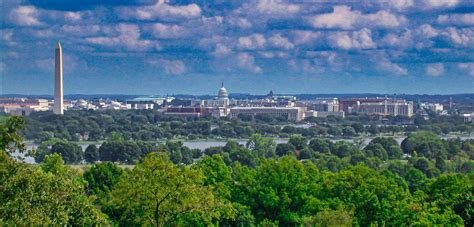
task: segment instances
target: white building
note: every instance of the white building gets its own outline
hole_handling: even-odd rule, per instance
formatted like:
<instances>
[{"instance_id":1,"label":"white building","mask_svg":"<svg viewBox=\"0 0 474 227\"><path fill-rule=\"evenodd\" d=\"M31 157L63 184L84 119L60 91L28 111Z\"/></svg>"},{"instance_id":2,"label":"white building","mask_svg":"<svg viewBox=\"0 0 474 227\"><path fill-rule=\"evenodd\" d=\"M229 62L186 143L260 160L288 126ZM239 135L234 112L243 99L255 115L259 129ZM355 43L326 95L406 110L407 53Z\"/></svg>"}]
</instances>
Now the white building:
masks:
<instances>
[{"instance_id":1,"label":"white building","mask_svg":"<svg viewBox=\"0 0 474 227\"><path fill-rule=\"evenodd\" d=\"M296 107L232 107L234 108L230 108L230 118L233 119L237 118L240 115L249 115L253 117L260 114L265 114L277 116L282 116L286 118L291 121L299 121L304 119L304 112L302 108Z\"/></svg>"},{"instance_id":2,"label":"white building","mask_svg":"<svg viewBox=\"0 0 474 227\"><path fill-rule=\"evenodd\" d=\"M413 102L402 100L391 100L385 99L384 101L378 102L358 103L353 107L352 112L359 113L374 115L391 116L405 116L409 117L413 116Z\"/></svg>"},{"instance_id":3,"label":"white building","mask_svg":"<svg viewBox=\"0 0 474 227\"><path fill-rule=\"evenodd\" d=\"M436 103L421 103L420 107L426 110L429 110L435 112L435 113L439 113L443 111L444 107L442 104Z\"/></svg>"},{"instance_id":4,"label":"white building","mask_svg":"<svg viewBox=\"0 0 474 227\"><path fill-rule=\"evenodd\" d=\"M345 113L342 111L337 112L329 111L318 111L310 110L305 112L305 117L311 117L309 116L316 117L320 117L335 116L344 118L345 117Z\"/></svg>"}]
</instances>

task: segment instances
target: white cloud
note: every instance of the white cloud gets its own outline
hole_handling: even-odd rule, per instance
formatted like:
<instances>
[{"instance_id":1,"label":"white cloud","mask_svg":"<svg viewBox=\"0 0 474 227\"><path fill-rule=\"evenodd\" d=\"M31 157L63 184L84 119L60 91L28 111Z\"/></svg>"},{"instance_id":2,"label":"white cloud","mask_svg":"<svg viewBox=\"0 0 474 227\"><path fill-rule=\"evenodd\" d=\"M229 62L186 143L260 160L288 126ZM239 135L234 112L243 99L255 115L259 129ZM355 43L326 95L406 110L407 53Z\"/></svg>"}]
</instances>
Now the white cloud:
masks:
<instances>
[{"instance_id":1,"label":"white cloud","mask_svg":"<svg viewBox=\"0 0 474 227\"><path fill-rule=\"evenodd\" d=\"M39 11L36 7L32 6L20 6L18 7L13 9L9 14L9 20L14 23L21 26L38 26L43 24L43 23L39 21L38 16L39 18Z\"/></svg>"},{"instance_id":2,"label":"white cloud","mask_svg":"<svg viewBox=\"0 0 474 227\"><path fill-rule=\"evenodd\" d=\"M321 37L321 32L310 31L306 30L293 30L295 31L291 31L291 33L293 36L293 43L297 45L304 44L309 44L313 43L318 39Z\"/></svg>"},{"instance_id":3,"label":"white cloud","mask_svg":"<svg viewBox=\"0 0 474 227\"><path fill-rule=\"evenodd\" d=\"M253 25L252 24L247 18L239 17L231 17L228 19L228 23L232 26L237 27L243 29L248 29L252 28Z\"/></svg>"},{"instance_id":4,"label":"white cloud","mask_svg":"<svg viewBox=\"0 0 474 227\"><path fill-rule=\"evenodd\" d=\"M403 76L408 74L408 71L404 68L396 64L385 59L385 60L380 61L378 66L383 70L394 74L396 75Z\"/></svg>"},{"instance_id":5,"label":"white cloud","mask_svg":"<svg viewBox=\"0 0 474 227\"><path fill-rule=\"evenodd\" d=\"M14 32L12 31L14 30L6 29L2 29L0 30L1 38L6 45L8 46L12 46L16 44L16 43L13 39Z\"/></svg>"},{"instance_id":6,"label":"white cloud","mask_svg":"<svg viewBox=\"0 0 474 227\"><path fill-rule=\"evenodd\" d=\"M349 32L336 32L329 35L328 40L330 46L341 49L345 50L354 49L368 49L375 48L376 46L371 37L371 32L368 28L364 28L359 31Z\"/></svg>"},{"instance_id":7,"label":"white cloud","mask_svg":"<svg viewBox=\"0 0 474 227\"><path fill-rule=\"evenodd\" d=\"M399 35L398 34L390 33L384 36L382 40L382 44L386 46L399 49L403 49L412 47L413 43L412 36L410 30L406 30L406 31Z\"/></svg>"},{"instance_id":8,"label":"white cloud","mask_svg":"<svg viewBox=\"0 0 474 227\"><path fill-rule=\"evenodd\" d=\"M456 6L459 2L459 0L424 0L424 4L429 7L436 8L447 7L451 7Z\"/></svg>"},{"instance_id":9,"label":"white cloud","mask_svg":"<svg viewBox=\"0 0 474 227\"><path fill-rule=\"evenodd\" d=\"M294 48L294 44L293 44L285 37L284 37L280 34L276 34L274 35L268 39L269 43L274 47L288 50Z\"/></svg>"},{"instance_id":10,"label":"white cloud","mask_svg":"<svg viewBox=\"0 0 474 227\"><path fill-rule=\"evenodd\" d=\"M64 15L65 19L69 20L70 21L77 21L82 19L82 17L80 13L76 12L66 12Z\"/></svg>"},{"instance_id":11,"label":"white cloud","mask_svg":"<svg viewBox=\"0 0 474 227\"><path fill-rule=\"evenodd\" d=\"M377 66L380 70L391 73L392 74L401 76L404 75L408 75L408 71L404 68L397 64L392 62L389 60L385 58L383 58L380 60L377 59L378 64Z\"/></svg>"},{"instance_id":12,"label":"white cloud","mask_svg":"<svg viewBox=\"0 0 474 227\"><path fill-rule=\"evenodd\" d=\"M197 4L179 5L170 5L167 1L163 0L159 0L156 4L151 6L135 7L134 8L126 7L120 9L119 12L120 15L125 18L132 18L142 20L153 20L159 18L165 20L173 20L182 18L186 19L199 17L201 14L201 8Z\"/></svg>"},{"instance_id":13,"label":"white cloud","mask_svg":"<svg viewBox=\"0 0 474 227\"><path fill-rule=\"evenodd\" d=\"M431 26L432 25L426 24L422 24L417 30L418 34L419 34L425 38L431 38L437 36L439 33L440 32Z\"/></svg>"},{"instance_id":14,"label":"white cloud","mask_svg":"<svg viewBox=\"0 0 474 227\"><path fill-rule=\"evenodd\" d=\"M259 51L258 53L261 57L269 59L270 58L284 58L288 57L288 53L281 51Z\"/></svg>"},{"instance_id":15,"label":"white cloud","mask_svg":"<svg viewBox=\"0 0 474 227\"><path fill-rule=\"evenodd\" d=\"M474 28L468 28L458 29L454 27L450 27L440 33L440 35L446 39L455 46L472 48L474 45Z\"/></svg>"},{"instance_id":16,"label":"white cloud","mask_svg":"<svg viewBox=\"0 0 474 227\"><path fill-rule=\"evenodd\" d=\"M161 23L154 23L152 27L152 33L156 38L173 39L179 38L187 35L187 32L185 28L181 26L173 24L169 25Z\"/></svg>"},{"instance_id":17,"label":"white cloud","mask_svg":"<svg viewBox=\"0 0 474 227\"><path fill-rule=\"evenodd\" d=\"M158 59L150 59L146 62L157 67L161 68L166 74L173 75L179 75L185 73L187 70L185 65L182 61L178 60Z\"/></svg>"},{"instance_id":18,"label":"white cloud","mask_svg":"<svg viewBox=\"0 0 474 227\"><path fill-rule=\"evenodd\" d=\"M271 15L285 15L298 13L300 11L300 7L298 5L294 4L285 3L285 2L277 0L260 0L256 6L254 6L258 12Z\"/></svg>"},{"instance_id":19,"label":"white cloud","mask_svg":"<svg viewBox=\"0 0 474 227\"><path fill-rule=\"evenodd\" d=\"M451 14L439 15L437 19L438 24L449 25L468 26L474 26L474 13L468 13L464 14Z\"/></svg>"},{"instance_id":20,"label":"white cloud","mask_svg":"<svg viewBox=\"0 0 474 227\"><path fill-rule=\"evenodd\" d=\"M414 0L381 0L379 3L383 6L387 5L398 10L404 10L408 8L412 7L415 5Z\"/></svg>"},{"instance_id":21,"label":"white cloud","mask_svg":"<svg viewBox=\"0 0 474 227\"><path fill-rule=\"evenodd\" d=\"M159 46L157 43L150 40L144 40L140 39L140 30L138 26L133 24L119 24L114 28L118 35L111 37L107 36L86 38L86 41L93 44L110 47L123 47L128 50L133 51L143 51L148 50L154 47L158 50Z\"/></svg>"},{"instance_id":22,"label":"white cloud","mask_svg":"<svg viewBox=\"0 0 474 227\"><path fill-rule=\"evenodd\" d=\"M229 55L231 52L232 54L232 50L225 45L223 44L217 44L214 52L210 53L213 55L217 57L221 57Z\"/></svg>"},{"instance_id":23,"label":"white cloud","mask_svg":"<svg viewBox=\"0 0 474 227\"><path fill-rule=\"evenodd\" d=\"M465 63L458 63L457 66L459 69L466 71L468 75L473 76L474 76L474 62L467 62Z\"/></svg>"},{"instance_id":24,"label":"white cloud","mask_svg":"<svg viewBox=\"0 0 474 227\"><path fill-rule=\"evenodd\" d=\"M330 28L351 29L365 27L374 27L389 28L398 27L404 24L408 21L404 16L398 16L384 10L382 10L372 14L363 14L359 11L355 10L353 11L350 7L343 5L333 6L333 12L329 13L316 15L310 18L309 22L313 27L318 28Z\"/></svg>"},{"instance_id":25,"label":"white cloud","mask_svg":"<svg viewBox=\"0 0 474 227\"><path fill-rule=\"evenodd\" d=\"M439 76L444 73L444 64L442 63L431 63L433 64L428 64L425 69L426 74L430 76Z\"/></svg>"},{"instance_id":26,"label":"white cloud","mask_svg":"<svg viewBox=\"0 0 474 227\"><path fill-rule=\"evenodd\" d=\"M255 62L255 58L251 55L247 53L239 53L237 56L237 63L240 68L247 70L253 73L258 73L262 72L262 70Z\"/></svg>"},{"instance_id":27,"label":"white cloud","mask_svg":"<svg viewBox=\"0 0 474 227\"><path fill-rule=\"evenodd\" d=\"M265 37L261 34L251 34L253 35L242 37L240 37L237 42L237 47L241 49L252 50L264 48L266 41Z\"/></svg>"},{"instance_id":28,"label":"white cloud","mask_svg":"<svg viewBox=\"0 0 474 227\"><path fill-rule=\"evenodd\" d=\"M101 26L97 25L66 25L68 24L61 26L62 31L63 31L70 34L82 37L86 36L90 36L98 34L101 29Z\"/></svg>"}]
</instances>

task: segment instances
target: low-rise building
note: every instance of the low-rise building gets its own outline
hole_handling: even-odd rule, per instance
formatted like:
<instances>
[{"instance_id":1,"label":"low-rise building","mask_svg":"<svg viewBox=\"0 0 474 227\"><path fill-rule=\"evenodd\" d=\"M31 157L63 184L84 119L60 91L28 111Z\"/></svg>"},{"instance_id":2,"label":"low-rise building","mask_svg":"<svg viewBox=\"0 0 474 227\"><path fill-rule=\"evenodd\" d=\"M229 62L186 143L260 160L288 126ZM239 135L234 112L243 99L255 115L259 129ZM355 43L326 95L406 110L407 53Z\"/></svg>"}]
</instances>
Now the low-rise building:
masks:
<instances>
[{"instance_id":1,"label":"low-rise building","mask_svg":"<svg viewBox=\"0 0 474 227\"><path fill-rule=\"evenodd\" d=\"M350 112L366 114L372 115L393 116L405 116L409 117L413 116L413 102L402 100L392 100L386 99L380 102L376 102L358 103L350 108Z\"/></svg>"},{"instance_id":2,"label":"low-rise building","mask_svg":"<svg viewBox=\"0 0 474 227\"><path fill-rule=\"evenodd\" d=\"M344 118L345 117L345 113L342 111L337 112L329 111L318 111L310 110L305 112L305 117L324 117L333 116L340 117Z\"/></svg>"},{"instance_id":3,"label":"low-rise building","mask_svg":"<svg viewBox=\"0 0 474 227\"><path fill-rule=\"evenodd\" d=\"M230 108L230 118L233 119L237 118L240 115L249 115L253 117L254 117L261 114L265 114L277 116L281 116L287 118L287 120L292 121L299 121L304 119L304 112L302 108L296 107L232 107L234 108Z\"/></svg>"}]
</instances>

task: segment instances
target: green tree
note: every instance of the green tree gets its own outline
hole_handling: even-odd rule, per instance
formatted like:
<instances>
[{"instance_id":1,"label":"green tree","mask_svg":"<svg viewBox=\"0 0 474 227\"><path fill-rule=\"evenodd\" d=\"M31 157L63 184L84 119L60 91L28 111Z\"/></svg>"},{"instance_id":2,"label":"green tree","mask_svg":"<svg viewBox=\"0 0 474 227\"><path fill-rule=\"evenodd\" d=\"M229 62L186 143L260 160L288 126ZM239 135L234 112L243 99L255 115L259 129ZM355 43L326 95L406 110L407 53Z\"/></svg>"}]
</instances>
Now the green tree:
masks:
<instances>
[{"instance_id":1,"label":"green tree","mask_svg":"<svg viewBox=\"0 0 474 227\"><path fill-rule=\"evenodd\" d=\"M266 219L273 222L277 220L280 225L287 225L302 224L304 214L318 210L318 201L315 197L319 175L315 166L309 162L304 164L293 157L286 156L277 160L271 159L264 159L261 164L253 170L243 167L236 168L234 180L235 184L233 192L234 196L238 202L247 206L251 207L256 218L257 223Z\"/></svg>"},{"instance_id":2,"label":"green tree","mask_svg":"<svg viewBox=\"0 0 474 227\"><path fill-rule=\"evenodd\" d=\"M53 145L51 149L51 153L57 153L61 155L65 163L69 164L82 162L83 157L83 153L82 148L78 145L73 143L65 142L58 142Z\"/></svg>"},{"instance_id":3,"label":"green tree","mask_svg":"<svg viewBox=\"0 0 474 227\"><path fill-rule=\"evenodd\" d=\"M407 204L409 201L409 192L405 185L399 184L399 180L394 174L388 175L384 175L374 170L362 165L352 166L345 170L337 173L332 173L326 172L323 177L324 181L321 187L320 197L328 199L330 203L341 204L351 208L354 212L354 216L357 220L357 223L364 226L375 224L403 225L403 223L408 224L409 222L402 217L407 211Z\"/></svg>"},{"instance_id":4,"label":"green tree","mask_svg":"<svg viewBox=\"0 0 474 227\"><path fill-rule=\"evenodd\" d=\"M274 138L268 137L264 137L259 134L253 134L249 139L247 142L246 147L250 150L254 152L256 152L259 157L274 157L275 155L275 148L276 144L273 139Z\"/></svg>"},{"instance_id":5,"label":"green tree","mask_svg":"<svg viewBox=\"0 0 474 227\"><path fill-rule=\"evenodd\" d=\"M275 151L276 155L280 157L282 156L294 154L295 148L292 144L286 143L282 143L277 145Z\"/></svg>"},{"instance_id":6,"label":"green tree","mask_svg":"<svg viewBox=\"0 0 474 227\"><path fill-rule=\"evenodd\" d=\"M422 131L420 132L411 133L407 138L403 140L402 144L402 148L405 153L410 154L414 154L415 150L417 155L425 157L429 159L434 159L438 157L445 159L447 159L447 152L444 141L435 134L431 132Z\"/></svg>"},{"instance_id":7,"label":"green tree","mask_svg":"<svg viewBox=\"0 0 474 227\"><path fill-rule=\"evenodd\" d=\"M304 137L297 135L293 135L295 136L291 136L288 142L288 143L293 145L294 146L296 150L301 150L307 147L308 145L308 141Z\"/></svg>"},{"instance_id":8,"label":"green tree","mask_svg":"<svg viewBox=\"0 0 474 227\"><path fill-rule=\"evenodd\" d=\"M18 163L6 156L4 152L0 152L0 198L0 222L9 225L69 225L78 226L102 224L107 224L106 216L99 211L93 204L92 199L87 197L84 193L84 185L75 171L65 166L59 154L55 154L45 157L45 163L40 167Z\"/></svg>"},{"instance_id":9,"label":"green tree","mask_svg":"<svg viewBox=\"0 0 474 227\"><path fill-rule=\"evenodd\" d=\"M25 146L23 143L23 139L18 133L24 126L24 118L16 116L12 116L7 119L5 124L0 124L0 149L9 153L12 153L18 150L23 153Z\"/></svg>"},{"instance_id":10,"label":"green tree","mask_svg":"<svg viewBox=\"0 0 474 227\"><path fill-rule=\"evenodd\" d=\"M94 144L89 144L84 153L84 158L86 162L90 163L94 163L99 160L99 151L96 145Z\"/></svg>"},{"instance_id":11,"label":"green tree","mask_svg":"<svg viewBox=\"0 0 474 227\"><path fill-rule=\"evenodd\" d=\"M164 226L180 223L184 225L183 221L188 220L187 218L194 217L199 218L203 222L208 223L214 218L218 218L221 214L215 211L223 208L224 203L215 196L211 187L203 185L203 176L200 171L191 169L186 167L181 168L176 166L162 153L149 153L147 157L132 170L125 173L116 186L111 192L111 202L116 210L120 214L118 222L122 224L132 225L143 224L147 225Z\"/></svg>"},{"instance_id":12,"label":"green tree","mask_svg":"<svg viewBox=\"0 0 474 227\"><path fill-rule=\"evenodd\" d=\"M442 175L436 179L430 184L429 189L429 201L433 202L443 211L452 209L454 212L462 217L466 226L473 226L474 222L474 194L473 196L474 188L473 183L469 179L467 175L457 174L450 174L448 175Z\"/></svg>"},{"instance_id":13,"label":"green tree","mask_svg":"<svg viewBox=\"0 0 474 227\"><path fill-rule=\"evenodd\" d=\"M329 140L325 139L315 138L310 141L309 145L312 150L316 152L325 153L330 153L331 149L332 142Z\"/></svg>"},{"instance_id":14,"label":"green tree","mask_svg":"<svg viewBox=\"0 0 474 227\"><path fill-rule=\"evenodd\" d=\"M94 164L91 168L86 170L83 175L85 180L87 181L87 191L91 194L102 196L111 190L118 182L120 178L123 173L123 170L115 164L109 162L100 163Z\"/></svg>"},{"instance_id":15,"label":"green tree","mask_svg":"<svg viewBox=\"0 0 474 227\"><path fill-rule=\"evenodd\" d=\"M372 140L371 141L368 145L379 144L386 150L387 154L389 159L399 159L402 157L403 153L403 152L395 139L387 137L377 137Z\"/></svg>"}]
</instances>

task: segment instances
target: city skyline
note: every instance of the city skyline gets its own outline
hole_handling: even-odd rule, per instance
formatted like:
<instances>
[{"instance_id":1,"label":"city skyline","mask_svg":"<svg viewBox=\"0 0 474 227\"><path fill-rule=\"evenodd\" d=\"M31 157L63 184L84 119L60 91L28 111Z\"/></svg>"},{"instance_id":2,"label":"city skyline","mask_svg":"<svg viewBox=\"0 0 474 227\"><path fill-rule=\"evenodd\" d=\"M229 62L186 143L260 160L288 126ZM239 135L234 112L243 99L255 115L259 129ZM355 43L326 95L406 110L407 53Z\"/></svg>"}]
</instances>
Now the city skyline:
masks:
<instances>
[{"instance_id":1,"label":"city skyline","mask_svg":"<svg viewBox=\"0 0 474 227\"><path fill-rule=\"evenodd\" d=\"M59 1L2 1L1 36L0 49L1 53L0 68L1 81L0 94L53 95L55 42L63 43L64 63L64 94L139 94L143 95L186 94L197 95L214 94L216 88L223 80L230 93L264 94L271 90L280 94L312 94L359 93L454 94L474 92L474 2L458 0L427 1L337 1L333 3L315 3L276 1L243 2L239 1L219 1L203 4L190 1L104 1L100 3L73 1L65 5Z\"/></svg>"}]
</instances>

